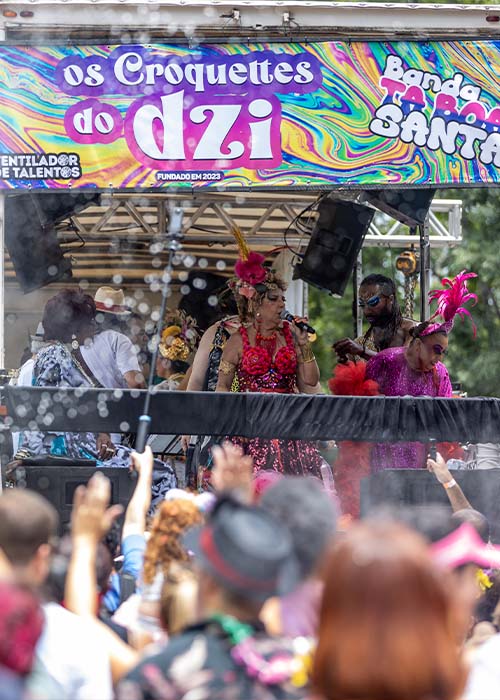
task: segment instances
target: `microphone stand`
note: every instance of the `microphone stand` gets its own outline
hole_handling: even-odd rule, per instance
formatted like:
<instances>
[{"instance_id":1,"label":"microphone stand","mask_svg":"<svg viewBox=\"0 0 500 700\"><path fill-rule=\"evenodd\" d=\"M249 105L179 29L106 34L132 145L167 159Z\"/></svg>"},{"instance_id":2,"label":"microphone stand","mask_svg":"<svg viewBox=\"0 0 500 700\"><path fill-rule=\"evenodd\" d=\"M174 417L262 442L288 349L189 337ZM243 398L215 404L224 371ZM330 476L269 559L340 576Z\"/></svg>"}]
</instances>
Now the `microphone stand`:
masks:
<instances>
[{"instance_id":1,"label":"microphone stand","mask_svg":"<svg viewBox=\"0 0 500 700\"><path fill-rule=\"evenodd\" d=\"M183 236L182 230L183 210L182 206L169 206L169 222L167 235L168 245L168 253L167 264L162 277L162 297L159 317L153 338L153 349L147 388L142 414L139 418L135 447L135 451L139 453L144 452L152 421L150 413L150 405L153 392L154 375L159 352L159 348L165 315L172 277L174 255L180 250Z\"/></svg>"}]
</instances>

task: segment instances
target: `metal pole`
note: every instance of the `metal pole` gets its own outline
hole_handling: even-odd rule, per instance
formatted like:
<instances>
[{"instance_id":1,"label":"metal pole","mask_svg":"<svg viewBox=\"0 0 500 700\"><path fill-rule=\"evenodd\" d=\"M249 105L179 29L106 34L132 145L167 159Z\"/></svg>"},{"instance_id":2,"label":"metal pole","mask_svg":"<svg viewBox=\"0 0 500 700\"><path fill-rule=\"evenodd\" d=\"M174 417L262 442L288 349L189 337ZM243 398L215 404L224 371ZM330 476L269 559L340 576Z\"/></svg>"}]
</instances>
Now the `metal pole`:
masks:
<instances>
[{"instance_id":1,"label":"metal pole","mask_svg":"<svg viewBox=\"0 0 500 700\"><path fill-rule=\"evenodd\" d=\"M353 276L353 306L352 313L354 325L354 338L360 337L363 333L363 326L362 328L363 318L358 304L359 294L359 287L362 280L362 250L360 250L354 267Z\"/></svg>"},{"instance_id":2,"label":"metal pole","mask_svg":"<svg viewBox=\"0 0 500 700\"><path fill-rule=\"evenodd\" d=\"M309 290L308 286L304 281L300 280L302 289L302 316L308 316L309 310Z\"/></svg>"},{"instance_id":3,"label":"metal pole","mask_svg":"<svg viewBox=\"0 0 500 700\"><path fill-rule=\"evenodd\" d=\"M429 227L428 216L425 223L418 227L420 243L420 320L425 322L429 317L429 313L428 294L430 286L430 252ZM415 229L410 231L414 234L416 233Z\"/></svg>"},{"instance_id":4,"label":"metal pole","mask_svg":"<svg viewBox=\"0 0 500 700\"><path fill-rule=\"evenodd\" d=\"M4 263L5 249L5 193L0 193L0 368L5 369L5 267Z\"/></svg>"},{"instance_id":5,"label":"metal pole","mask_svg":"<svg viewBox=\"0 0 500 700\"><path fill-rule=\"evenodd\" d=\"M154 385L153 385L155 370L159 352L159 348L167 304L167 300L170 293L173 268L173 260L174 256L181 246L182 232L183 207L172 204L169 210L169 222L167 235L168 245L168 254L167 265L163 273L162 286L162 298L159 317L152 342L153 348L146 394L142 414L139 418L135 447L136 452L143 453L151 426L150 406Z\"/></svg>"}]
</instances>

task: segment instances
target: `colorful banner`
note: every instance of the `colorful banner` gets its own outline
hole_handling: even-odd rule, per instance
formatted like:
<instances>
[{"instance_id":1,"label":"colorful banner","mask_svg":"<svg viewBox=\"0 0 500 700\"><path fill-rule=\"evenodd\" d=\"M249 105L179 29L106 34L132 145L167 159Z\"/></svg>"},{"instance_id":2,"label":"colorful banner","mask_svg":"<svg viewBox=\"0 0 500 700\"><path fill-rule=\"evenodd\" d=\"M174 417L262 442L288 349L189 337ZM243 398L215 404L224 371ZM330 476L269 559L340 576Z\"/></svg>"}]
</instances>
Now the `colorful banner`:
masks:
<instances>
[{"instance_id":1,"label":"colorful banner","mask_svg":"<svg viewBox=\"0 0 500 700\"><path fill-rule=\"evenodd\" d=\"M203 187L241 189L359 187L487 184L500 182L500 41L393 42L334 42L200 46L195 48L167 45L30 47L0 46L0 188L134 188Z\"/></svg>"}]
</instances>

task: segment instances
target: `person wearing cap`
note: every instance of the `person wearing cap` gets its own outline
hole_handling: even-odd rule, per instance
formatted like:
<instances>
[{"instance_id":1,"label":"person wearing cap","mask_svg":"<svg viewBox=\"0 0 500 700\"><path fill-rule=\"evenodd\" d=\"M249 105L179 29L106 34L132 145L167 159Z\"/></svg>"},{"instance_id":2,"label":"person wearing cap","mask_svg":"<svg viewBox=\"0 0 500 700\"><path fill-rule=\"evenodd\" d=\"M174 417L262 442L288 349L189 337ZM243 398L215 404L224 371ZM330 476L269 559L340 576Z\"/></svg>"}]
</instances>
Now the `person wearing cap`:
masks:
<instances>
[{"instance_id":1,"label":"person wearing cap","mask_svg":"<svg viewBox=\"0 0 500 700\"><path fill-rule=\"evenodd\" d=\"M287 529L269 513L259 507L246 505L226 497L217 503L209 521L205 525L188 531L184 539L186 548L193 553L194 563L199 571L199 601L200 621L171 638L163 650L145 659L117 685L117 699L168 697L180 699L190 696L212 698L234 697L250 700L280 698L284 700L304 697L304 687L299 687L297 672L301 658L292 641L268 635L258 619L263 603L271 596L284 594L293 590L300 579L300 569L296 560L291 537Z\"/></svg>"}]
</instances>

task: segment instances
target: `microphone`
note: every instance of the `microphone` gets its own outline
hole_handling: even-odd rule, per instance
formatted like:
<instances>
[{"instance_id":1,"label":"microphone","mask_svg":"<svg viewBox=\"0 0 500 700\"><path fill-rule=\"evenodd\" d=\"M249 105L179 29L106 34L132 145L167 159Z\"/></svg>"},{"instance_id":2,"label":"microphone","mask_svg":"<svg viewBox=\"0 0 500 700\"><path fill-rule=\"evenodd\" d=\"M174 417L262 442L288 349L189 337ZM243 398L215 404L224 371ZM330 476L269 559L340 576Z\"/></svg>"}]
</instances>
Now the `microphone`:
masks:
<instances>
[{"instance_id":1,"label":"microphone","mask_svg":"<svg viewBox=\"0 0 500 700\"><path fill-rule=\"evenodd\" d=\"M289 311L285 310L281 312L281 319L287 321L296 325L299 329L307 331L308 334L315 335L316 332L313 327L306 323L308 322L297 320Z\"/></svg>"}]
</instances>

